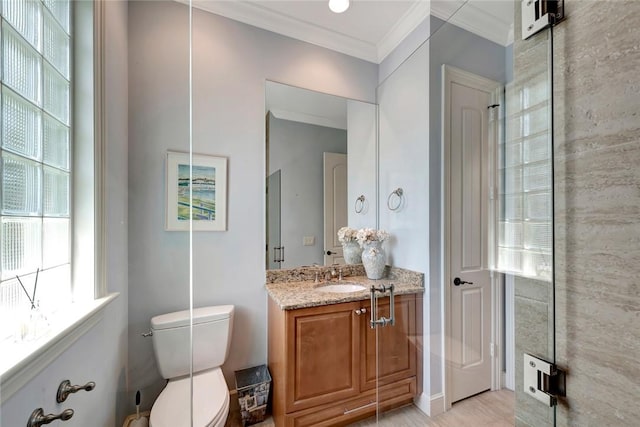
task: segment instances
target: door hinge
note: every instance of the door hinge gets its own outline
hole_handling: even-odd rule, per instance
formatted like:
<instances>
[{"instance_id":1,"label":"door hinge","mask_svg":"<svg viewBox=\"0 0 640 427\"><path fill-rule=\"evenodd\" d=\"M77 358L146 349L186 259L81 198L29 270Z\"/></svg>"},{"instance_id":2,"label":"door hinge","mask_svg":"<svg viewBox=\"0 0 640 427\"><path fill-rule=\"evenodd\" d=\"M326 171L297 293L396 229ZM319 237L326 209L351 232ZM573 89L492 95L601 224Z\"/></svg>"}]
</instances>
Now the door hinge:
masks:
<instances>
[{"instance_id":1,"label":"door hinge","mask_svg":"<svg viewBox=\"0 0 640 427\"><path fill-rule=\"evenodd\" d=\"M521 12L522 40L525 40L537 33L551 26L553 26L564 19L564 0L521 0Z\"/></svg>"},{"instance_id":2,"label":"door hinge","mask_svg":"<svg viewBox=\"0 0 640 427\"><path fill-rule=\"evenodd\" d=\"M524 392L551 407L556 406L558 402L558 397L566 396L566 372L560 369L554 364L525 353L524 356Z\"/></svg>"},{"instance_id":3,"label":"door hinge","mask_svg":"<svg viewBox=\"0 0 640 427\"><path fill-rule=\"evenodd\" d=\"M490 355L491 357L495 357L495 343L490 343Z\"/></svg>"}]
</instances>

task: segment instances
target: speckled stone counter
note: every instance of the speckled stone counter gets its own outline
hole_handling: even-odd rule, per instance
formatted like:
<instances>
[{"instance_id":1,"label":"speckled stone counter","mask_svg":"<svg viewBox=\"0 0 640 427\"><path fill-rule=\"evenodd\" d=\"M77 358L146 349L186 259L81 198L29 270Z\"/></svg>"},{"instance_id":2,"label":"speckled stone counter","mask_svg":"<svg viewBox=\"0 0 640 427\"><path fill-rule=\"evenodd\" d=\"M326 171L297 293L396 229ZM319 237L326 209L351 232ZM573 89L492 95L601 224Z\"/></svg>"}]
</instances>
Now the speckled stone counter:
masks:
<instances>
[{"instance_id":1,"label":"speckled stone counter","mask_svg":"<svg viewBox=\"0 0 640 427\"><path fill-rule=\"evenodd\" d=\"M424 275L413 271L387 266L384 278L379 280L373 280L367 279L362 265L347 265L341 266L343 277L341 281L336 278L329 281L325 279L325 275L332 270L332 267L306 267L288 270L273 270L267 271L267 281L266 288L269 295L281 309L288 310L370 299L370 285L387 285L393 283L395 287L394 291L396 295L419 293L424 293ZM342 284L357 284L365 286L364 290L346 293L320 292L316 288L331 284ZM314 280L318 272L318 283Z\"/></svg>"}]
</instances>

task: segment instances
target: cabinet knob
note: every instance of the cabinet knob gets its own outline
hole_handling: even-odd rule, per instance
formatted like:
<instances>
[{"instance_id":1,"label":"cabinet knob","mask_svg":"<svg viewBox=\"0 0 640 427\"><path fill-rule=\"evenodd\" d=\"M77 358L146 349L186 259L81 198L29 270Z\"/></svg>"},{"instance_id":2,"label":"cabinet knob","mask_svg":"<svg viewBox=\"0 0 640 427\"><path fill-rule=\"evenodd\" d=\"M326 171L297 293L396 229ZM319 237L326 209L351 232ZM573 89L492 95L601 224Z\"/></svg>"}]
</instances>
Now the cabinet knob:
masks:
<instances>
[{"instance_id":1,"label":"cabinet knob","mask_svg":"<svg viewBox=\"0 0 640 427\"><path fill-rule=\"evenodd\" d=\"M357 315L365 314L367 312L366 308L361 308L363 309L356 309L355 312Z\"/></svg>"}]
</instances>

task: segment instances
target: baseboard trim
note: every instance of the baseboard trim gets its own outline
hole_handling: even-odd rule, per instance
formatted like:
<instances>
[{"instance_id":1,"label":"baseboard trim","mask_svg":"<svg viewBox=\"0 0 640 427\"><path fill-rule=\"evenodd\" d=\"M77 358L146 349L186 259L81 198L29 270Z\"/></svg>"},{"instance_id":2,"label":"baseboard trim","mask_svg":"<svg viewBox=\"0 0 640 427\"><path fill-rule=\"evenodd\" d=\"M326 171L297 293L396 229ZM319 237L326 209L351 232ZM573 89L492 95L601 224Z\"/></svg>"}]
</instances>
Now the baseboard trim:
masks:
<instances>
[{"instance_id":1,"label":"baseboard trim","mask_svg":"<svg viewBox=\"0 0 640 427\"><path fill-rule=\"evenodd\" d=\"M422 393L414 399L414 405L423 412L430 417L434 417L444 412L445 412L444 405L444 397L443 393L439 393L429 396L424 393Z\"/></svg>"},{"instance_id":2,"label":"baseboard trim","mask_svg":"<svg viewBox=\"0 0 640 427\"><path fill-rule=\"evenodd\" d=\"M429 416L431 408L430 407L430 401L429 397L425 393L421 393L421 394L415 397L414 400L414 405L424 413Z\"/></svg>"},{"instance_id":3,"label":"baseboard trim","mask_svg":"<svg viewBox=\"0 0 640 427\"><path fill-rule=\"evenodd\" d=\"M429 415L430 417L434 417L441 414L445 412L445 399L443 393L438 393L431 396L430 401L430 407L431 411Z\"/></svg>"}]
</instances>

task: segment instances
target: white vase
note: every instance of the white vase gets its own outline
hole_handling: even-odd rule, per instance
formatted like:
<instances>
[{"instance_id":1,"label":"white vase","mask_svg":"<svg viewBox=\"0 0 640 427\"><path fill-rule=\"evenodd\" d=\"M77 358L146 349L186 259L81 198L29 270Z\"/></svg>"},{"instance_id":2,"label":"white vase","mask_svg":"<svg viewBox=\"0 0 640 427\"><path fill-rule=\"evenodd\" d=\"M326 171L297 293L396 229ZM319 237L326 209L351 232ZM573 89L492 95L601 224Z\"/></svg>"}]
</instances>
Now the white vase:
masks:
<instances>
[{"instance_id":1,"label":"white vase","mask_svg":"<svg viewBox=\"0 0 640 427\"><path fill-rule=\"evenodd\" d=\"M348 242L344 242L342 245L343 249L343 256L346 264L358 264L362 262L361 256L362 250L359 244L355 241Z\"/></svg>"},{"instance_id":2,"label":"white vase","mask_svg":"<svg viewBox=\"0 0 640 427\"><path fill-rule=\"evenodd\" d=\"M366 271L367 278L375 280L383 278L384 271L386 264L386 255L382 246L382 242L378 241L364 243L362 254L362 263Z\"/></svg>"}]
</instances>

